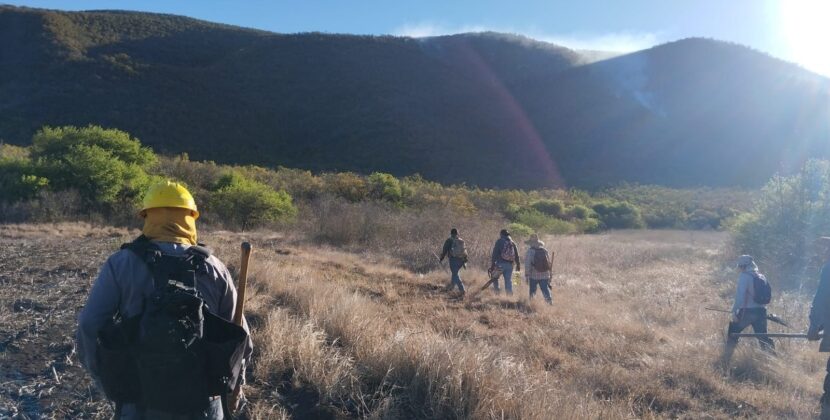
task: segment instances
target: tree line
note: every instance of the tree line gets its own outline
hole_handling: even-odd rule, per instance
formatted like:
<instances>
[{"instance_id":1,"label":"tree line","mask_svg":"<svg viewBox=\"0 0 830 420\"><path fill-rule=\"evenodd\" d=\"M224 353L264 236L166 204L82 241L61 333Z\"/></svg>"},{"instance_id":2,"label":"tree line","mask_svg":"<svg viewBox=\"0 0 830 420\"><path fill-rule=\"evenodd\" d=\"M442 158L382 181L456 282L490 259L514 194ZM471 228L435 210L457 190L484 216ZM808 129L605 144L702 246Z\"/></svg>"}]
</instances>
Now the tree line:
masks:
<instances>
[{"instance_id":1,"label":"tree line","mask_svg":"<svg viewBox=\"0 0 830 420\"><path fill-rule=\"evenodd\" d=\"M590 233L611 229L667 228L722 229L749 207L748 192L736 190L726 193L721 190L678 190L652 186L624 185L591 193L580 190L529 190L489 189L463 185L443 185L415 175L400 178L379 172L363 175L351 172L331 172L316 174L306 170L280 167L273 169L250 165L224 165L209 161L191 161L187 154L172 156L159 155L123 130L90 126L43 127L34 135L30 146L24 147L0 144L0 200L6 221L30 221L79 218L92 214L115 223L131 220L148 185L164 178L171 178L184 183L192 190L208 223L241 230L259 226L291 224L308 204L325 197L350 203L371 202L382 204L392 213L419 212L446 209L461 217L501 217L517 234L544 233L557 234ZM741 195L738 208L732 208L724 197Z\"/></svg>"}]
</instances>

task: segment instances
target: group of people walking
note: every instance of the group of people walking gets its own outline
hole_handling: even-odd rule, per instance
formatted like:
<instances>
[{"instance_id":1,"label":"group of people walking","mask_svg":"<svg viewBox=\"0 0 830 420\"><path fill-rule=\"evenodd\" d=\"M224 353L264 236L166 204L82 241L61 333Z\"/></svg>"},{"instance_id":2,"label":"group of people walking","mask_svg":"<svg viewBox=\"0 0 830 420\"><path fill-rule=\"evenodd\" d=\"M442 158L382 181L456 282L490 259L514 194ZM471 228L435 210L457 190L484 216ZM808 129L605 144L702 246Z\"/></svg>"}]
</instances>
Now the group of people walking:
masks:
<instances>
[{"instance_id":1,"label":"group of people walking","mask_svg":"<svg viewBox=\"0 0 830 420\"><path fill-rule=\"evenodd\" d=\"M504 278L504 288L508 296L512 296L514 283L513 278L514 274L521 272L522 265L518 246L507 229L502 229L492 249L489 268L490 280L484 287L491 285L497 294L501 293L499 279ZM524 275L526 282L529 286L529 295L532 300L536 293L540 289L546 302L552 305L552 297L550 287L550 283L552 276L552 262L554 254L546 249L544 242L540 240L536 234L532 234L526 244L528 248L525 257L525 268ZM457 229L453 228L450 232L450 236L444 243L438 263L442 263L445 258L449 259L451 281L447 290L453 290L456 286L462 295L466 295L466 288L460 276L460 270L466 266L469 258L464 240L460 237Z\"/></svg>"},{"instance_id":2,"label":"group of people walking","mask_svg":"<svg viewBox=\"0 0 830 420\"><path fill-rule=\"evenodd\" d=\"M93 286L86 304L79 316L77 339L80 360L116 407L116 419L226 419L244 398L239 392L244 380L244 366L250 359L253 348L245 318L236 312L237 295L230 273L223 263L197 242L196 219L200 216L192 196L182 185L168 181L152 187L146 195L140 215L144 220L143 235L106 260ZM771 288L752 257L744 254L736 261L739 274L724 354L727 364L738 342L738 334L751 325L764 351L775 352L774 342L767 336L767 306L771 300ZM523 271L519 248L508 230L501 230L489 257L490 284L498 295L502 278L506 295L513 295L513 277ZM531 300L539 289L546 302L552 304L550 285L554 255L535 234L526 243L524 276ZM830 338L822 334L830 325L830 266L829 262L821 269L820 280L810 313L810 326L806 335L809 340L822 340L818 351L830 353ZM448 258L451 274L450 290L457 287L463 297L467 290L460 273L469 260L466 243L454 227L443 246L439 261ZM822 418L830 418L830 363L829 359L821 402ZM827 262L830 261L830 238L822 238L827 246Z\"/></svg>"}]
</instances>

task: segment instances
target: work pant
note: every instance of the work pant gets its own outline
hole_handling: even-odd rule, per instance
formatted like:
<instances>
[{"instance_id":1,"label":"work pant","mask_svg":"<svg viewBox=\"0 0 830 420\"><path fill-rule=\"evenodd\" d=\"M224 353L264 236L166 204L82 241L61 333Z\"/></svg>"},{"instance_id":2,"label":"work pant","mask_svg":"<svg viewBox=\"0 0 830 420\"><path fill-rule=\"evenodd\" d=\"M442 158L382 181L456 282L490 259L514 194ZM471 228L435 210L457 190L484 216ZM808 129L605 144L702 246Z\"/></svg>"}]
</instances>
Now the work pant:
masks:
<instances>
[{"instance_id":1,"label":"work pant","mask_svg":"<svg viewBox=\"0 0 830 420\"><path fill-rule=\"evenodd\" d=\"M465 293L465 287L459 273L464 265L463 259L450 257L449 260L449 264L451 272L451 279L450 290L457 286L461 293Z\"/></svg>"},{"instance_id":2,"label":"work pant","mask_svg":"<svg viewBox=\"0 0 830 420\"><path fill-rule=\"evenodd\" d=\"M134 404L125 404L117 409L115 418L121 420L223 420L225 416L223 410L221 398L213 397L210 402L208 408L203 411L189 414L181 415L158 412L153 410L140 408Z\"/></svg>"},{"instance_id":3,"label":"work pant","mask_svg":"<svg viewBox=\"0 0 830 420\"><path fill-rule=\"evenodd\" d=\"M541 289L542 294L545 300L548 304L552 304L552 300L550 288L550 279L543 279L539 280L529 279L529 296L531 300L536 294L537 286Z\"/></svg>"},{"instance_id":4,"label":"work pant","mask_svg":"<svg viewBox=\"0 0 830 420\"><path fill-rule=\"evenodd\" d=\"M731 336L733 334L740 333L746 328L751 325L754 333L762 334L767 333L767 313L765 308L748 308L740 310L738 322L730 322L728 329L728 333L724 356L724 360L728 362L730 360L738 341L738 337ZM758 340L763 350L771 351L774 350L774 343L769 337L759 337Z\"/></svg>"},{"instance_id":5,"label":"work pant","mask_svg":"<svg viewBox=\"0 0 830 420\"><path fill-rule=\"evenodd\" d=\"M497 263L498 267L503 271L502 275L503 275L505 283L505 289L508 295L512 295L512 286L513 262L506 262L502 261ZM498 280L493 283L496 292L499 293L500 291Z\"/></svg>"}]
</instances>

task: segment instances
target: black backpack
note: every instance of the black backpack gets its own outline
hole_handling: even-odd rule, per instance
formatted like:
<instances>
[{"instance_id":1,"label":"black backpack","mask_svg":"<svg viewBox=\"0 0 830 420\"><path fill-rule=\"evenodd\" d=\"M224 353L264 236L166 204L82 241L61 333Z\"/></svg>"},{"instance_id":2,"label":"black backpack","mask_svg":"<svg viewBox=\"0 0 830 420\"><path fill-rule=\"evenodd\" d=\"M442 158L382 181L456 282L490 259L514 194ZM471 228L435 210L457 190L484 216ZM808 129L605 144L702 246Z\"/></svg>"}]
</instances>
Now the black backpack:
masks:
<instances>
[{"instance_id":1,"label":"black backpack","mask_svg":"<svg viewBox=\"0 0 830 420\"><path fill-rule=\"evenodd\" d=\"M197 276L207 273L208 267L206 261L211 252L202 246L192 246L181 256L166 255L154 244L143 237L121 247L133 252L145 261L153 276L154 292L145 300L143 313L130 319L118 315L100 331L98 343L98 354L101 382L107 397L117 403L134 403L146 408L168 413L185 414L208 408L210 396L219 395L225 398L239 382L247 334L244 329L213 314L209 309L196 288Z\"/></svg>"},{"instance_id":2,"label":"black backpack","mask_svg":"<svg viewBox=\"0 0 830 420\"><path fill-rule=\"evenodd\" d=\"M762 305L766 305L771 302L772 292L771 287L768 281L763 274L757 273L752 273L753 281L753 287L754 291L753 296L753 300L757 303Z\"/></svg>"}]
</instances>

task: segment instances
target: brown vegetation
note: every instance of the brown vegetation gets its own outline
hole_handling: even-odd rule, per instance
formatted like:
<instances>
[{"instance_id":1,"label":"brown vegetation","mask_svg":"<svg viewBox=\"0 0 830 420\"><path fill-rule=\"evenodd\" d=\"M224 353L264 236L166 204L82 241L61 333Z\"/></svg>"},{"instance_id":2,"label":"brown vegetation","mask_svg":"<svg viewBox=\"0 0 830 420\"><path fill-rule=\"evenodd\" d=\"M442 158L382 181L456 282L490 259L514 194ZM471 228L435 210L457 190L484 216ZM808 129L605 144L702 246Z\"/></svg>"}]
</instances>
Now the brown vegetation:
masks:
<instances>
[{"instance_id":1,"label":"brown vegetation","mask_svg":"<svg viewBox=\"0 0 830 420\"><path fill-rule=\"evenodd\" d=\"M825 360L812 345L800 341L778 342L778 357L763 356L750 342L740 344L731 370L717 367L726 316L702 310L706 306L727 306L731 297L734 273L727 268L731 257L724 252L725 233L643 231L584 236L545 238L556 253L553 308L527 298L524 283L513 297L495 296L489 291L469 294L464 300L442 290L449 277L437 267L424 275L411 272L398 256L381 255L367 245L360 254L322 247L303 239L262 232L246 236L256 247L250 274L252 293L248 307L257 347L249 376L247 416L254 418L359 417L384 418L598 418L731 417L804 418L815 415ZM61 382L75 381L74 391L43 400L25 390L38 383L59 388L47 363L53 356L49 342L70 342L75 311L82 303L94 269L126 237L110 238L114 233L103 229L88 238L66 227L63 234L41 226L0 226L3 289L0 299L3 341L0 398L0 416L22 412L32 416L66 413L105 414L107 409L76 364L55 364ZM34 307L65 307L66 314L57 319L60 331L40 330L40 342L15 337L21 331L31 331L37 320L35 309L14 310L25 297ZM771 308L799 327L805 322L806 296L778 293ZM240 234L213 231L204 238L231 267L237 264ZM66 251L66 246L84 250L82 263L90 276L76 282L54 267L74 268L76 253ZM493 238L489 229L462 229L468 243L486 250ZM410 247L439 250L444 232L424 231ZM481 256L462 275L471 290L485 281ZM50 285L73 284L76 290L63 301L55 301ZM380 245L394 254L403 254L398 248ZM33 275L20 270L31 265Z\"/></svg>"}]
</instances>

